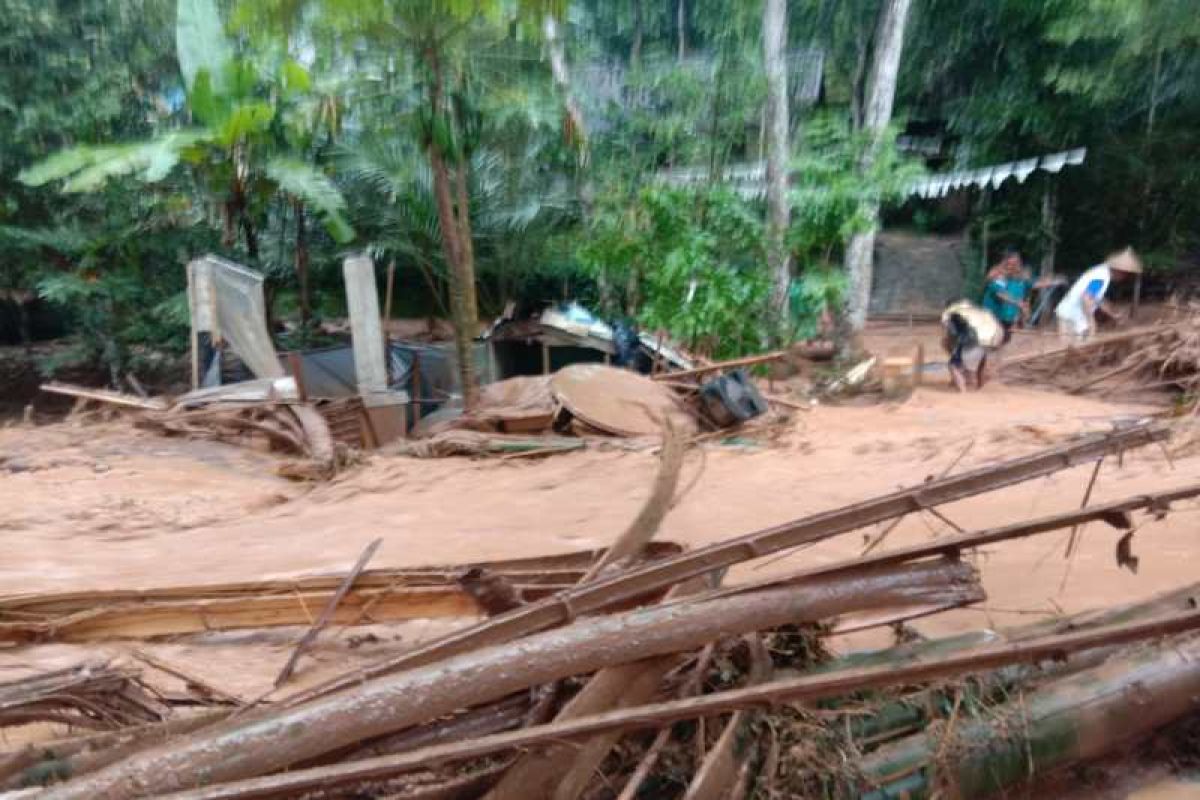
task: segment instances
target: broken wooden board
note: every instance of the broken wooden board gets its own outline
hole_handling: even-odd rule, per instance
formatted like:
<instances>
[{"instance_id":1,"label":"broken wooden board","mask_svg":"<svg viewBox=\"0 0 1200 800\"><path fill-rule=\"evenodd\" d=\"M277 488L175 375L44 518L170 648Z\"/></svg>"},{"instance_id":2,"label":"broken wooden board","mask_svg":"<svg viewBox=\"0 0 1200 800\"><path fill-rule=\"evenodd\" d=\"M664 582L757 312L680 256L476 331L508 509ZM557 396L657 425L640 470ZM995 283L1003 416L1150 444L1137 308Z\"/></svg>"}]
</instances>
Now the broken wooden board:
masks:
<instances>
[{"instance_id":1,"label":"broken wooden board","mask_svg":"<svg viewBox=\"0 0 1200 800\"><path fill-rule=\"evenodd\" d=\"M239 629L310 624L340 585L344 575L326 575L277 580L169 587L141 590L112 590L0 596L0 642L70 641L75 642L125 638L143 638ZM331 622L340 625L370 624L424 618L479 616L482 612L475 600L460 585L457 577L474 568L505 578L527 600L539 600L576 584L603 551L587 551L560 555L452 566L364 571L340 605ZM650 546L651 557L662 557L682 552L677 544L661 543Z\"/></svg>"},{"instance_id":2,"label":"broken wooden board","mask_svg":"<svg viewBox=\"0 0 1200 800\"><path fill-rule=\"evenodd\" d=\"M165 400L154 398L144 398L136 395L105 389L98 389L57 382L49 382L41 385L40 390L45 392L134 409L165 412L168 406Z\"/></svg>"}]
</instances>

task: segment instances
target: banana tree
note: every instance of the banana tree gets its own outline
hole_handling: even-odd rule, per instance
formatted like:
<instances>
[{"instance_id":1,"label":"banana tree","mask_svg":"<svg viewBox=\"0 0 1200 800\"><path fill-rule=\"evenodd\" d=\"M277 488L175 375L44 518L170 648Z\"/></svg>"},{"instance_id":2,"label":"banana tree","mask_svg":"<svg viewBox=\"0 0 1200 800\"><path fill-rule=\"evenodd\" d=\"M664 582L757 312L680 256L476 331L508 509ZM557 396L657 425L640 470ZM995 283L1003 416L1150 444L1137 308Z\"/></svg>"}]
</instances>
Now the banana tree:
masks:
<instances>
[{"instance_id":1,"label":"banana tree","mask_svg":"<svg viewBox=\"0 0 1200 800\"><path fill-rule=\"evenodd\" d=\"M187 89L187 104L193 126L166 132L146 141L105 145L77 145L22 170L18 179L32 187L60 181L63 192L94 192L113 179L130 177L152 185L164 180L182 166L187 168L217 211L226 247L240 239L249 262L259 266L261 232L269 203L276 197L286 198L296 211L297 231L296 267L305 324L308 316L307 243L303 228L306 208L319 214L332 238L342 244L355 235L345 216L346 201L330 177L311 160L311 141L320 125L337 125L328 98L314 93L309 73L296 61L284 59L269 68L249 58L237 58L225 37L214 0L178 0L177 46L180 69Z\"/></svg>"}]
</instances>

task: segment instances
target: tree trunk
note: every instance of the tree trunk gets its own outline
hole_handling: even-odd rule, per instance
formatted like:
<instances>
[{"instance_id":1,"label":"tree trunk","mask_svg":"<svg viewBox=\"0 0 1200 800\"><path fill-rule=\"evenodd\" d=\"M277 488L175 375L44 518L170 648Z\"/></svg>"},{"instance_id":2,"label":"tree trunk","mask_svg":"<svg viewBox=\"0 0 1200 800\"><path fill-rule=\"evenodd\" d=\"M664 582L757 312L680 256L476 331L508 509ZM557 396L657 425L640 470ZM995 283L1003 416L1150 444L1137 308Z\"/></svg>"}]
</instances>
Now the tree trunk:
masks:
<instances>
[{"instance_id":1,"label":"tree trunk","mask_svg":"<svg viewBox=\"0 0 1200 800\"><path fill-rule=\"evenodd\" d=\"M974 569L964 562L939 561L877 569L870 574L816 579L798 586L747 593L711 601L646 607L621 614L584 618L567 626L362 683L353 689L286 709L265 709L139 754L92 775L50 789L46 800L107 800L158 796L170 791L267 774L371 738L426 722L456 710L489 702L533 686L647 658L692 650L716 639L787 624L822 620L840 614L902 606L976 601L981 594Z\"/></svg>"},{"instance_id":2,"label":"tree trunk","mask_svg":"<svg viewBox=\"0 0 1200 800\"><path fill-rule=\"evenodd\" d=\"M851 125L853 130L861 130L864 122L864 99L866 92L865 87L869 62L871 39L869 32L860 29L856 41L856 57L855 64L851 78Z\"/></svg>"},{"instance_id":3,"label":"tree trunk","mask_svg":"<svg viewBox=\"0 0 1200 800\"><path fill-rule=\"evenodd\" d=\"M1042 198L1041 213L1042 218L1041 223L1043 242L1043 252L1040 265L1040 276L1045 277L1053 274L1055 270L1058 238L1057 187L1055 176L1047 176Z\"/></svg>"},{"instance_id":4,"label":"tree trunk","mask_svg":"<svg viewBox=\"0 0 1200 800\"><path fill-rule=\"evenodd\" d=\"M863 128L872 138L862 160L861 169L864 174L870 169L887 127L891 120L907 19L912 0L885 0L879 13L871 71L863 114ZM847 302L847 320L853 336L858 334L865 328L872 282L874 245L879 221L879 199L872 196L864 200L863 210L869 222L867 230L853 236L846 250L845 262L850 284Z\"/></svg>"},{"instance_id":5,"label":"tree trunk","mask_svg":"<svg viewBox=\"0 0 1200 800\"><path fill-rule=\"evenodd\" d=\"M554 84L561 97L563 105L569 144L576 146L580 163L585 164L587 160L587 132L584 118L573 96L569 70L566 61L565 46L561 37L558 21L552 14L546 14L543 19L543 32L547 47Z\"/></svg>"},{"instance_id":6,"label":"tree trunk","mask_svg":"<svg viewBox=\"0 0 1200 800\"><path fill-rule=\"evenodd\" d=\"M788 140L788 104L785 50L787 38L787 0L765 0L763 10L763 47L767 84L766 109L766 183L767 205L766 253L771 279L770 312L772 319L772 338L777 338L785 326L790 278L789 255L785 240L789 222L789 208L787 198L789 145Z\"/></svg>"},{"instance_id":7,"label":"tree trunk","mask_svg":"<svg viewBox=\"0 0 1200 800\"><path fill-rule=\"evenodd\" d=\"M727 69L727 56L723 53L718 65L711 107L709 154L709 176L708 181L710 186L716 182L718 177L719 126L722 109L721 104L725 77Z\"/></svg>"},{"instance_id":8,"label":"tree trunk","mask_svg":"<svg viewBox=\"0 0 1200 800\"><path fill-rule=\"evenodd\" d=\"M473 340L479 317L474 264L473 235L469 214L470 207L468 181L470 166L464 157L453 171L456 195L456 209L459 227L459 239L461 263L459 269L464 288L464 310L468 317L471 336Z\"/></svg>"},{"instance_id":9,"label":"tree trunk","mask_svg":"<svg viewBox=\"0 0 1200 800\"><path fill-rule=\"evenodd\" d=\"M686 58L686 0L677 0L677 27L678 49L678 59L680 63Z\"/></svg>"},{"instance_id":10,"label":"tree trunk","mask_svg":"<svg viewBox=\"0 0 1200 800\"><path fill-rule=\"evenodd\" d=\"M473 299L473 265L467 265L460 240L461 228L455 215L449 167L436 144L431 144L429 154L433 176L434 191L445 254L448 262L450 303L464 408L471 411L477 403L478 388L476 383L472 347L477 314L472 315Z\"/></svg>"},{"instance_id":11,"label":"tree trunk","mask_svg":"<svg viewBox=\"0 0 1200 800\"><path fill-rule=\"evenodd\" d=\"M644 21L642 4L643 0L632 0L634 19L634 24L633 35L630 52L630 66L635 68L640 66L644 35Z\"/></svg>"},{"instance_id":12,"label":"tree trunk","mask_svg":"<svg viewBox=\"0 0 1200 800\"><path fill-rule=\"evenodd\" d=\"M478 322L478 315L469 212L469 198L466 191L466 164L459 164L457 177L451 175L451 168L437 138L431 135L427 150L433 177L434 194L448 269L452 320L455 331L456 354L464 408L469 411L477 405L479 393L474 362L473 343ZM435 117L444 113L443 92L443 76L438 52L432 46L425 54L432 76L429 86L429 104L431 112ZM458 208L456 213L454 196L458 193Z\"/></svg>"},{"instance_id":13,"label":"tree trunk","mask_svg":"<svg viewBox=\"0 0 1200 800\"><path fill-rule=\"evenodd\" d=\"M294 264L298 283L301 327L302 336L307 336L311 321L311 303L309 273L309 251L306 230L306 213L303 203L296 201L294 205L296 216L296 239Z\"/></svg>"},{"instance_id":14,"label":"tree trunk","mask_svg":"<svg viewBox=\"0 0 1200 800\"><path fill-rule=\"evenodd\" d=\"M554 84L563 102L564 126L568 144L574 147L576 154L575 188L580 208L581 219L586 227L593 215L594 193L590 178L589 161L589 137L585 118L574 97L566 56L565 47L557 19L551 14L545 14L543 21L543 33L546 41ZM597 277L601 308L611 311L616 306L613 288L606 274L602 271Z\"/></svg>"},{"instance_id":15,"label":"tree trunk","mask_svg":"<svg viewBox=\"0 0 1200 800\"><path fill-rule=\"evenodd\" d=\"M1155 125L1161 98L1161 85L1163 50L1160 46L1155 52L1154 63L1151 79L1149 107L1147 114L1146 127L1142 150L1142 157L1145 168L1145 177L1138 230L1139 236L1145 241L1147 227L1153 216L1152 200L1155 177L1155 168L1152 148Z\"/></svg>"}]
</instances>

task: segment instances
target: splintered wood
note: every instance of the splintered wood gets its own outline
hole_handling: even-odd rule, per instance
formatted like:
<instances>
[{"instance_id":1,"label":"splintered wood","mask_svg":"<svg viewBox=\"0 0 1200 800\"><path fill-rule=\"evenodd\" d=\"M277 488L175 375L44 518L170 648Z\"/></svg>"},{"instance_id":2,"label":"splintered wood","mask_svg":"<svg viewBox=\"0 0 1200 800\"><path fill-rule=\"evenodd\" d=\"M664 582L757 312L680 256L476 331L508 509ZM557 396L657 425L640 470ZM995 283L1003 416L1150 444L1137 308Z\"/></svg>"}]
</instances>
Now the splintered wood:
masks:
<instances>
[{"instance_id":1,"label":"splintered wood","mask_svg":"<svg viewBox=\"0 0 1200 800\"><path fill-rule=\"evenodd\" d=\"M334 575L283 580L172 587L133 591L68 592L0 597L0 642L72 641L82 642L112 639L141 639L202 632L310 624L320 609L329 602L344 578ZM333 623L341 625L372 624L415 619L477 616L483 612L474 598L459 585L459 575L473 567L507 579L526 601L539 600L576 584L597 555L587 552L529 559L488 562L463 566L367 570L360 575L333 612ZM661 543L650 547L652 558L680 552L678 545Z\"/></svg>"},{"instance_id":2,"label":"splintered wood","mask_svg":"<svg viewBox=\"0 0 1200 800\"><path fill-rule=\"evenodd\" d=\"M167 716L169 709L138 679L136 671L113 666L104 662L94 662L0 684L0 727L39 722L55 722L79 728L106 729L159 720Z\"/></svg>"},{"instance_id":3,"label":"splintered wood","mask_svg":"<svg viewBox=\"0 0 1200 800\"><path fill-rule=\"evenodd\" d=\"M71 776L40 795L53 800L160 797L182 800L363 796L562 800L605 797L737 798L811 795L841 798L928 796L927 788L945 785L973 798L1106 752L1129 738L1109 733L1085 707L1102 688L1138 683L1139 693L1105 690L1105 714L1146 713L1124 730L1142 736L1190 711L1200 693L1198 586L1138 605L1009 632L982 632L831 659L821 644L845 615L870 612L876 625L980 602L986 594L962 553L1097 520L1109 524L1128 550L1141 513L1157 519L1200 494L1200 483L942 538L722 589L720 579L730 567L1164 440L1164 428L1144 426L1081 439L1043 452L943 478L687 552L650 541L677 491L684 448L668 434L658 478L643 511L610 552L417 570L364 570L371 548L348 574L282 582L0 599L0 638L11 640L177 634L219 625L311 624L312 635L323 627L451 612L487 617L473 625L290 696L231 708L168 736L136 734L165 715L118 718L130 733L87 748L71 739L60 746ZM51 758L24 749L9 756L24 781L53 782ZM1062 735L1054 720L1065 719L1087 747L1052 748L1037 737ZM14 774L0 753L0 788ZM976 778L1001 775L985 792ZM45 694L25 689L26 708Z\"/></svg>"}]
</instances>

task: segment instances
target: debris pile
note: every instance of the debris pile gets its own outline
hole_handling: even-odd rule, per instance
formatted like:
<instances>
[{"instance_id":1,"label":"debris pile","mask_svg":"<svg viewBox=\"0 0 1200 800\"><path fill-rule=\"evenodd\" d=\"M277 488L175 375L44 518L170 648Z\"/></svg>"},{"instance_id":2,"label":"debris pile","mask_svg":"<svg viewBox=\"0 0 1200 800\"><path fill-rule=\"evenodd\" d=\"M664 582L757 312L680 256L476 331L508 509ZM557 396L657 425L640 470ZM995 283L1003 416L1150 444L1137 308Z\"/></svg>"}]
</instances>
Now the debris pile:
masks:
<instances>
[{"instance_id":1,"label":"debris pile","mask_svg":"<svg viewBox=\"0 0 1200 800\"><path fill-rule=\"evenodd\" d=\"M594 437L659 440L666 428L686 438L734 428L767 412L768 402L742 368L779 359L783 354L775 353L647 376L625 369L594 363L572 364L550 375L513 377L482 387L478 408L466 413L451 407L425 417L413 432L415 439L390 446L389 451L416 456L475 455L497 454L509 458L549 454L581 449L585 440ZM790 408L802 407L786 400L771 398L769 402Z\"/></svg>"},{"instance_id":2,"label":"debris pile","mask_svg":"<svg viewBox=\"0 0 1200 800\"><path fill-rule=\"evenodd\" d=\"M1080 344L1007 360L1002 367L1009 378L1057 389L1074 394L1087 394L1109 399L1155 403L1160 403L1166 398L1183 404L1183 410L1194 413L1200 405L1200 317L1194 313L1187 318L1129 331Z\"/></svg>"},{"instance_id":3,"label":"debris pile","mask_svg":"<svg viewBox=\"0 0 1200 800\"><path fill-rule=\"evenodd\" d=\"M52 783L39 797L64 798L458 797L479 798L927 797L939 793L985 798L1058 768L1100 755L1188 714L1200 695L1200 620L1194 587L1144 603L1002 632L979 631L947 639L907 641L885 650L831 658L822 642L843 631L889 626L983 601L985 592L964 553L1097 521L1117 530L1127 566L1140 516L1161 517L1176 503L1200 497L1197 484L889 549L872 547L858 558L727 584L727 570L911 514L938 513L948 504L1165 440L1161 427L1137 426L958 474L688 551L650 542L677 495L685 439L669 432L662 448L660 473L643 510L607 552L421 570L370 570L374 542L346 574L290 581L171 588L157 591L0 597L0 636L11 642L153 638L211 627L307 625L273 692L250 703L212 686L195 691L190 714L170 703L162 716L107 717L124 735L73 736L0 755L0 787ZM477 616L479 621L305 689L293 689L292 672L304 672L303 653L325 626L396 621L412 614ZM31 685L25 705L36 705L46 692ZM11 704L12 685L0 690Z\"/></svg>"}]
</instances>

